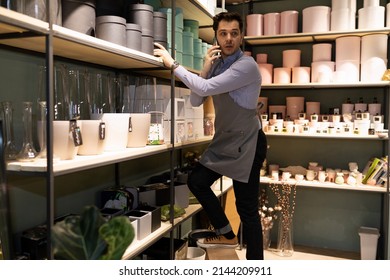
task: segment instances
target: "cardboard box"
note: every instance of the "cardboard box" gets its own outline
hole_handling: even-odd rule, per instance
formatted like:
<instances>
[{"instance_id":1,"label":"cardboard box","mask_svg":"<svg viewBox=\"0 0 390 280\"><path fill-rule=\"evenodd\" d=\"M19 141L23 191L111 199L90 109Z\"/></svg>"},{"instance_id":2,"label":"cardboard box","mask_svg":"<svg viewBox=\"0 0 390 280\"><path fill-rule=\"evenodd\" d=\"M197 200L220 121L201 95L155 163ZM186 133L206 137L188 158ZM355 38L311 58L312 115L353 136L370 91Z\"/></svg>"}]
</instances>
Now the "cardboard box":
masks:
<instances>
[{"instance_id":1,"label":"cardboard box","mask_svg":"<svg viewBox=\"0 0 390 280\"><path fill-rule=\"evenodd\" d=\"M207 248L206 251L206 259L209 260L239 260L239 258L237 254L235 249L227 248Z\"/></svg>"}]
</instances>

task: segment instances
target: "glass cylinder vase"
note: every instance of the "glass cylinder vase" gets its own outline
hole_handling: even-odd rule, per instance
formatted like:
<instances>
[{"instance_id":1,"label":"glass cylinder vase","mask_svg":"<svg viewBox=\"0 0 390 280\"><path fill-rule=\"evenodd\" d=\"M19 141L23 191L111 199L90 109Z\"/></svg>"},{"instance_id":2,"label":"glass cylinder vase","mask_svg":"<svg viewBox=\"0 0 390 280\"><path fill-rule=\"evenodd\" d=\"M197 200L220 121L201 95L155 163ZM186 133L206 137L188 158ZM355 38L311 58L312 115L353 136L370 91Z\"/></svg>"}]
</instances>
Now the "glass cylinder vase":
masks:
<instances>
[{"instance_id":1,"label":"glass cylinder vase","mask_svg":"<svg viewBox=\"0 0 390 280\"><path fill-rule=\"evenodd\" d=\"M288 216L286 217L282 217L279 221L278 237L277 244L277 248L276 252L281 256L286 256L284 257L292 256L294 251L293 246L293 227L292 218Z\"/></svg>"},{"instance_id":2,"label":"glass cylinder vase","mask_svg":"<svg viewBox=\"0 0 390 280\"><path fill-rule=\"evenodd\" d=\"M263 229L263 248L264 250L268 250L270 248L271 242L271 238L270 234L271 232L271 228L266 228L268 229Z\"/></svg>"},{"instance_id":3,"label":"glass cylinder vase","mask_svg":"<svg viewBox=\"0 0 390 280\"><path fill-rule=\"evenodd\" d=\"M2 102L3 112L4 112L5 130L5 159L6 161L15 160L18 153L18 151L15 144L14 134L13 121L13 107L11 102L5 101L7 102Z\"/></svg>"},{"instance_id":4,"label":"glass cylinder vase","mask_svg":"<svg viewBox=\"0 0 390 280\"><path fill-rule=\"evenodd\" d=\"M39 115L37 128L38 134L38 138L39 146L40 150L38 156L37 154L37 158L42 159L46 159L47 153L47 136L46 130L47 112L47 108L46 101L39 101Z\"/></svg>"},{"instance_id":5,"label":"glass cylinder vase","mask_svg":"<svg viewBox=\"0 0 390 280\"><path fill-rule=\"evenodd\" d=\"M32 102L23 102L23 121L24 135L22 148L18 154L17 156L17 160L20 161L32 161L36 158L37 154L37 152L34 147L33 143L32 130Z\"/></svg>"}]
</instances>

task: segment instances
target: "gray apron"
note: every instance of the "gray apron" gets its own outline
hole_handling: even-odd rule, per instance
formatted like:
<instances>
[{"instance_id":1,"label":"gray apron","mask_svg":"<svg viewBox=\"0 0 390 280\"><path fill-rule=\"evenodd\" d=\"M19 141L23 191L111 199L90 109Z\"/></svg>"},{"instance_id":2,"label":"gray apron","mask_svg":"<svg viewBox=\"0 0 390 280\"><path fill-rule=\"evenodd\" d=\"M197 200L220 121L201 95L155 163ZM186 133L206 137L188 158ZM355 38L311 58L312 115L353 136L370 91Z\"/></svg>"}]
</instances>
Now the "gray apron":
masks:
<instances>
[{"instance_id":1,"label":"gray apron","mask_svg":"<svg viewBox=\"0 0 390 280\"><path fill-rule=\"evenodd\" d=\"M260 128L260 123L257 114L256 109L247 109L242 107L235 103L229 93L214 95L213 100L216 115L215 122L215 134L210 144L202 156L199 162L208 168L220 174L241 182L248 182L256 150L258 132Z\"/></svg>"}]
</instances>

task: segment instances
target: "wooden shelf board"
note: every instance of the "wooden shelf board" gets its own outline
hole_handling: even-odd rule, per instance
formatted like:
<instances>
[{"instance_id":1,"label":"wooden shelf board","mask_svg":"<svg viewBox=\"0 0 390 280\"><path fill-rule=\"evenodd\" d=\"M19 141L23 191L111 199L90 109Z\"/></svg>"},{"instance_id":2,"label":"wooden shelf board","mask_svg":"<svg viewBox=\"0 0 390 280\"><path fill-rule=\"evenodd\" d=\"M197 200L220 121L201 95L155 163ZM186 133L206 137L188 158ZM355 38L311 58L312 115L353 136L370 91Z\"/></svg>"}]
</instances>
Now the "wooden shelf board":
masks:
<instances>
[{"instance_id":1,"label":"wooden shelf board","mask_svg":"<svg viewBox=\"0 0 390 280\"><path fill-rule=\"evenodd\" d=\"M315 133L297 133L277 132L265 132L266 136L286 137L316 138L325 138L336 139L357 140L382 140L380 141L388 140L388 137L380 137L376 135L366 135L344 134L337 134Z\"/></svg>"},{"instance_id":2,"label":"wooden shelf board","mask_svg":"<svg viewBox=\"0 0 390 280\"><path fill-rule=\"evenodd\" d=\"M0 34L8 33L13 32L24 32L28 30L44 34L48 34L49 30L49 23L34 18L2 7L0 7Z\"/></svg>"},{"instance_id":3,"label":"wooden shelf board","mask_svg":"<svg viewBox=\"0 0 390 280\"><path fill-rule=\"evenodd\" d=\"M125 47L97 38L55 25L53 25L54 35L54 40L53 47L55 56L56 55L83 61L89 62L121 69L131 69L154 68L163 67L161 59L145 53Z\"/></svg>"},{"instance_id":4,"label":"wooden shelf board","mask_svg":"<svg viewBox=\"0 0 390 280\"><path fill-rule=\"evenodd\" d=\"M354 30L342 32L338 31L333 31L321 33L304 33L284 34L272 36L245 36L244 39L246 43L253 46L257 45L278 44L304 43L315 42L333 41L340 37L349 36L363 36L376 33L379 34L384 34L388 35L390 32L390 28L381 28L383 29L365 30Z\"/></svg>"},{"instance_id":5,"label":"wooden shelf board","mask_svg":"<svg viewBox=\"0 0 390 280\"><path fill-rule=\"evenodd\" d=\"M312 89L325 88L369 88L388 87L390 86L390 82L388 81L381 81L379 82L366 82L344 83L311 83L297 84L293 83L287 84L264 84L260 87L263 89L299 89L303 88L307 89L314 88Z\"/></svg>"},{"instance_id":6,"label":"wooden shelf board","mask_svg":"<svg viewBox=\"0 0 390 280\"><path fill-rule=\"evenodd\" d=\"M149 247L150 245L158 240L172 229L172 225L168 223L161 223L161 227L153 232L152 233L141 240L134 240L127 249L122 257L123 260L130 259L134 258L135 257Z\"/></svg>"},{"instance_id":7,"label":"wooden shelf board","mask_svg":"<svg viewBox=\"0 0 390 280\"><path fill-rule=\"evenodd\" d=\"M302 181L297 181L294 179L290 179L292 180L287 180L286 183L291 184L296 184L296 186L306 188L315 188L339 190L358 191L385 193L387 191L385 186L379 186L361 185L353 186L346 184L338 184L327 182L322 183L317 180L311 181L304 180ZM276 184L281 184L284 182L280 181L275 181L268 177L262 176L259 181L263 184L275 183Z\"/></svg>"},{"instance_id":8,"label":"wooden shelf board","mask_svg":"<svg viewBox=\"0 0 390 280\"><path fill-rule=\"evenodd\" d=\"M166 144L162 145L150 145L140 148L128 148L119 151L105 152L103 154L90 156L78 155L73 160L58 160L53 162L53 172L55 176L66 174L98 167L148 156L168 151L172 147L171 144ZM46 172L46 160L37 160L32 162L20 162L16 161L7 163L7 171L26 172L34 172L41 173ZM186 145L190 145L206 143L212 138L206 137L201 139L182 143L176 143L174 147L185 147Z\"/></svg>"}]
</instances>

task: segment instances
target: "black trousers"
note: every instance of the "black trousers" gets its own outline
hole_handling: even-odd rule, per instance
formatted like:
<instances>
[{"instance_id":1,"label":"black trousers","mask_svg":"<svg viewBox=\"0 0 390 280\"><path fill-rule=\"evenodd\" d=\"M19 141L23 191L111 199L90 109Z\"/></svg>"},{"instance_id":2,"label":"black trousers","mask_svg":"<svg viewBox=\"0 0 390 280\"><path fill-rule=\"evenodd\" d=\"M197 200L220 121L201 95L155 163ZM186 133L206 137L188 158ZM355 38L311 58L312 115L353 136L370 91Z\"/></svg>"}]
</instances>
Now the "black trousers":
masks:
<instances>
[{"instance_id":1,"label":"black trousers","mask_svg":"<svg viewBox=\"0 0 390 280\"><path fill-rule=\"evenodd\" d=\"M255 260L264 259L262 230L259 213L259 190L260 170L266 157L267 147L266 137L263 131L259 129L256 152L251 169L250 177L248 183L240 182L233 180L233 187L236 199L236 206L243 228L243 232L247 247L246 258ZM211 223L215 229L219 229L224 228L230 224L222 207L219 200L211 189L212 184L223 175L215 172L200 164L198 164L191 173L188 180L188 187L198 200L207 214Z\"/></svg>"}]
</instances>

